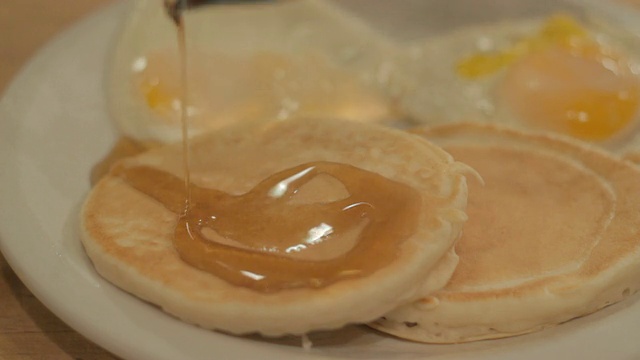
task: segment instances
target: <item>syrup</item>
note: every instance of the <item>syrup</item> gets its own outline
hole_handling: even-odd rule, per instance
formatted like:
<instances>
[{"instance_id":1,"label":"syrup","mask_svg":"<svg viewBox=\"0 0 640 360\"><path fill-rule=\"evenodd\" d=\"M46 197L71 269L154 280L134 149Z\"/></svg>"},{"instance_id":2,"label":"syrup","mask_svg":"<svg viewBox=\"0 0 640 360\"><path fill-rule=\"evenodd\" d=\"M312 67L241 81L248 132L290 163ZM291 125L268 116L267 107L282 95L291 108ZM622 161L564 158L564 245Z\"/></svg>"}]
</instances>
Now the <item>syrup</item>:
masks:
<instances>
[{"instance_id":1,"label":"syrup","mask_svg":"<svg viewBox=\"0 0 640 360\"><path fill-rule=\"evenodd\" d=\"M329 162L312 162L276 173L261 182L248 192L239 196L190 184L192 197L188 209L179 219L174 236L174 245L183 260L232 284L266 292L295 288L321 288L342 280L366 276L387 265L396 257L399 245L416 231L421 201L415 189L373 173L348 165ZM116 173L134 188L153 198L175 213L180 214L184 208L183 181L169 173L149 167L120 168ZM338 180L346 190L346 196L334 201L314 202L296 201L296 195L304 190L305 186L321 175L328 175ZM319 250L330 254L320 260L314 260L312 255Z\"/></svg>"},{"instance_id":2,"label":"syrup","mask_svg":"<svg viewBox=\"0 0 640 360\"><path fill-rule=\"evenodd\" d=\"M184 171L184 180L186 197L185 198L185 214L189 212L191 197L190 174L189 138L188 133L189 122L188 109L188 78L187 51L184 20L183 16L176 17L177 29L178 48L180 55L180 69L181 87L180 110L180 118L182 133L182 144Z\"/></svg>"}]
</instances>

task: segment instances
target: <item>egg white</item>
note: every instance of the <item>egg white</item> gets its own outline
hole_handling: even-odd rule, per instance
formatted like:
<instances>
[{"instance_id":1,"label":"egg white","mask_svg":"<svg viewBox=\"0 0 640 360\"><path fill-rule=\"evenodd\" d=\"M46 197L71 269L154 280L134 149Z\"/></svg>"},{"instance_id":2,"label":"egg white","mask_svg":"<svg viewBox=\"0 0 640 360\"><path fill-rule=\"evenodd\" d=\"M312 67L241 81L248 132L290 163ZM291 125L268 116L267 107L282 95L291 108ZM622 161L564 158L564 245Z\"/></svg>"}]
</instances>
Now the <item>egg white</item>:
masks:
<instances>
[{"instance_id":1,"label":"egg white","mask_svg":"<svg viewBox=\"0 0 640 360\"><path fill-rule=\"evenodd\" d=\"M272 4L241 6L209 6L185 13L188 54L195 56L200 53L220 57L228 63L249 63L255 54L267 53L289 62L293 71L289 74L273 74L288 79L285 85L253 82L251 78L233 83L227 75L229 89L220 89L211 99L213 109L204 122L191 124L189 130L192 135L250 117L255 121L299 115L295 110L306 105L313 109L300 114L304 116L313 116L314 99L308 99L308 95L325 94L328 99L354 96L355 102L362 102L363 113L354 115L364 121L386 121L392 114L390 99L386 95L386 74L390 59L395 56L395 47L377 35L375 31L356 18L328 2L315 0L298 0ZM135 80L135 73L144 69L147 54L157 52L178 54L176 27L165 12L161 0L139 0L132 3L132 8L117 40L107 78L107 89L111 114L123 135L139 141L166 143L181 140L181 130L177 118L163 119L149 107ZM260 94L270 94L272 104L259 104L249 116L242 112L252 98L258 98L256 88L264 88ZM304 60L310 54L320 54L318 67L329 75L309 76L315 69L310 68L306 71ZM352 85L344 86L334 80L344 73L351 77ZM188 80L196 89L204 76L191 74ZM332 104L325 104L318 112L322 115L334 115L327 109ZM226 75L227 69L212 66L210 70ZM363 87L362 94L352 94L356 83ZM309 91L315 81L320 92ZM279 106L287 112L283 113L273 109ZM242 68L236 66L232 71L242 72ZM215 75L210 78L205 81L215 81ZM258 66L250 63L247 68ZM207 71L199 68L200 74Z\"/></svg>"},{"instance_id":2,"label":"egg white","mask_svg":"<svg viewBox=\"0 0 640 360\"><path fill-rule=\"evenodd\" d=\"M456 72L457 63L470 55L507 49L517 40L535 35L548 18L535 18L519 21L508 21L460 28L448 33L426 38L409 46L405 52L400 69L404 69L396 76L398 87L403 89L400 98L401 109L413 122L421 124L434 124L458 121L475 121L499 123L532 130L541 130L532 127L513 113L508 104L500 98L497 91L505 76L508 66L495 73L476 79L465 79ZM607 23L594 21L584 25L596 41L620 50L623 54L636 63L640 60L640 43L637 38L632 38L624 30ZM640 135L634 135L640 123L637 114L625 134L597 144L622 154L632 148L640 149Z\"/></svg>"},{"instance_id":3,"label":"egg white","mask_svg":"<svg viewBox=\"0 0 640 360\"><path fill-rule=\"evenodd\" d=\"M351 76L364 86L364 98L355 98L359 107L371 110L357 115L361 120L379 121L403 119L413 123L428 124L456 121L486 121L527 128L531 127L513 114L509 106L496 95L506 70L474 80L464 79L455 71L458 62L469 55L481 52L505 50L517 40L534 35L548 18L537 18L462 27L448 33L426 36L421 40L408 43L395 41L378 31L375 24L368 23L330 2L315 0L300 0L267 6L212 7L186 14L189 53L223 54L227 63L263 52L280 56L293 64L287 85L258 92L255 88L264 87L264 83L253 83L249 80L225 83L232 93L247 97L271 97L251 111L247 111L246 103L214 94L211 107L216 110L214 116L202 123L190 124L190 133L195 134L246 119L268 121L295 115L300 102L314 102L308 99L291 97L298 88L307 89L316 84L326 92L316 94L339 98L335 80L341 74ZM166 14L161 2L156 0L141 0L136 2L117 42L108 76L109 103L113 117L123 135L137 140L166 143L180 140L181 132L178 121L161 119L149 106L133 80L136 61L155 51L178 53L176 28ZM583 23L596 41L620 50L624 56L640 64L640 41L626 30L596 16ZM636 116L629 132L598 144L619 153L631 152L640 153L639 120ZM334 79L311 75L316 68L305 73L304 57L311 53L324 55L329 69L333 66L343 72L334 74ZM376 95L367 99L369 89ZM321 115L332 114L324 109Z\"/></svg>"}]
</instances>

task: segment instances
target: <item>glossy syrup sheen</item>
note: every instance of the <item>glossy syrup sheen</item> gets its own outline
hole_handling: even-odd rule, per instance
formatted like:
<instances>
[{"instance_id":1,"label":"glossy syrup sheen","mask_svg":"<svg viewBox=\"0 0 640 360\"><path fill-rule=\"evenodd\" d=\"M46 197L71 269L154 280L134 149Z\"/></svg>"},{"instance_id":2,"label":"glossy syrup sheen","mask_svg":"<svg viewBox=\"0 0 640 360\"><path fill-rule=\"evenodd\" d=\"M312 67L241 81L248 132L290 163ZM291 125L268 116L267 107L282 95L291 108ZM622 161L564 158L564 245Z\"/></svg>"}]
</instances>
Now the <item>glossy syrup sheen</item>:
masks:
<instances>
[{"instance_id":1,"label":"glossy syrup sheen","mask_svg":"<svg viewBox=\"0 0 640 360\"><path fill-rule=\"evenodd\" d=\"M264 292L296 288L321 288L342 280L366 276L387 265L397 257L400 244L415 232L422 199L415 189L377 174L348 165L328 162L313 162L279 172L267 178L243 195L235 195L190 184L191 200L188 211L184 212L184 181L169 173L149 167L136 167L119 170L115 172L134 188L157 200L174 213L181 214L175 232L174 245L183 260L232 284ZM296 196L316 178L330 176L347 190L345 195L333 201L297 201ZM312 260L314 252L321 248L335 254L318 260ZM344 241L354 244L345 249Z\"/></svg>"}]
</instances>

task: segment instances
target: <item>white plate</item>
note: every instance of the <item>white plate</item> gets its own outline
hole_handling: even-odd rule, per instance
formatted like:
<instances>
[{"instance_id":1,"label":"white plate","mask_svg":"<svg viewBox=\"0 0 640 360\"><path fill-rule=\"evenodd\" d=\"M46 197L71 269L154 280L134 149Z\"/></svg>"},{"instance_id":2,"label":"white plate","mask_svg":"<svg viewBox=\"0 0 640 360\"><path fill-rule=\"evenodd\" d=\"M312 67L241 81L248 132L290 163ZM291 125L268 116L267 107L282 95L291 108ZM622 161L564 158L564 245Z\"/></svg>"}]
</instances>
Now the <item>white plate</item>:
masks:
<instances>
[{"instance_id":1,"label":"white plate","mask_svg":"<svg viewBox=\"0 0 640 360\"><path fill-rule=\"evenodd\" d=\"M106 111L102 84L107 51L124 11L123 5L116 5L78 24L60 36L37 55L17 78L0 104L0 244L2 252L19 277L44 304L76 330L110 351L126 359L147 360L206 359L444 359L539 359L548 358L621 359L640 358L640 302L638 296L593 315L539 333L503 340L487 341L461 345L422 345L396 340L359 327L311 336L316 346L309 352L302 350L295 339L273 342L252 338L238 338L200 329L180 322L150 305L115 288L98 276L82 250L76 229L78 205L89 188L88 176L91 167L108 149L116 138Z\"/></svg>"}]
</instances>

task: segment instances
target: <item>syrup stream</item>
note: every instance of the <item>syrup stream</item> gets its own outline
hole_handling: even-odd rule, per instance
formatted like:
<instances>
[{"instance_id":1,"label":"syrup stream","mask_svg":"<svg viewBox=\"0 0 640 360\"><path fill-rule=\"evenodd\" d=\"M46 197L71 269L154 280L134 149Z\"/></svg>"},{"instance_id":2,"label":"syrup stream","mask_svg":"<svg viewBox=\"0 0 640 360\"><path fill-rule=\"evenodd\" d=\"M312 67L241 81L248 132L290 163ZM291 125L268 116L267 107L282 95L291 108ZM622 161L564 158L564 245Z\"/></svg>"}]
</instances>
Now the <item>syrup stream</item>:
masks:
<instances>
[{"instance_id":1,"label":"syrup stream","mask_svg":"<svg viewBox=\"0 0 640 360\"><path fill-rule=\"evenodd\" d=\"M189 153L190 149L188 135L189 116L188 111L188 89L187 66L187 52L184 20L182 16L177 19L177 34L180 57L181 98L180 99L180 119L182 134L183 160L185 188L185 207L182 216L186 216L190 209L192 198L190 182L190 157Z\"/></svg>"}]
</instances>

